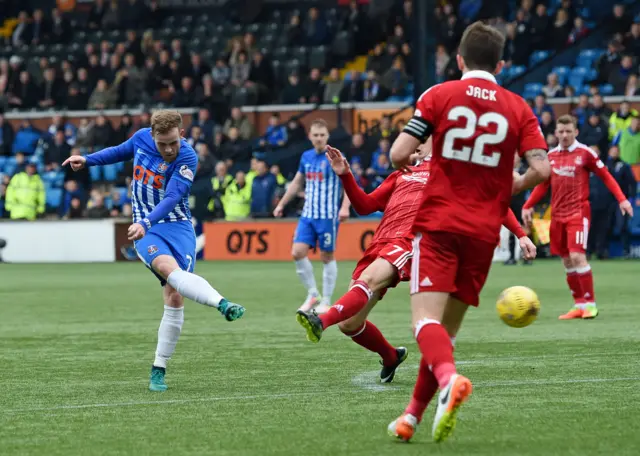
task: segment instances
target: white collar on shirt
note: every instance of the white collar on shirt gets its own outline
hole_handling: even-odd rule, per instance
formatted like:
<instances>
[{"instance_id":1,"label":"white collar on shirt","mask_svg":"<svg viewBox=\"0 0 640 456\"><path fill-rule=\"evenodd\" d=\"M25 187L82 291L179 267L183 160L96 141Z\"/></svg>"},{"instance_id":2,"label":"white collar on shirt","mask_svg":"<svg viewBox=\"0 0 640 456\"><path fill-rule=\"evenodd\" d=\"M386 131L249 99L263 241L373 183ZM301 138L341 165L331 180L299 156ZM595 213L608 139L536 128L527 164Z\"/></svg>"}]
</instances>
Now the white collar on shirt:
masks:
<instances>
[{"instance_id":1,"label":"white collar on shirt","mask_svg":"<svg viewBox=\"0 0 640 456\"><path fill-rule=\"evenodd\" d=\"M467 72L462 76L462 80L471 78L475 78L482 79L490 81L494 83L498 83L497 82L494 76L490 73L486 71L482 70L472 70Z\"/></svg>"},{"instance_id":2,"label":"white collar on shirt","mask_svg":"<svg viewBox=\"0 0 640 456\"><path fill-rule=\"evenodd\" d=\"M576 140L574 140L574 141L567 149L568 152L572 152L581 145L580 144L577 140ZM561 150L565 150L563 149L561 148Z\"/></svg>"}]
</instances>

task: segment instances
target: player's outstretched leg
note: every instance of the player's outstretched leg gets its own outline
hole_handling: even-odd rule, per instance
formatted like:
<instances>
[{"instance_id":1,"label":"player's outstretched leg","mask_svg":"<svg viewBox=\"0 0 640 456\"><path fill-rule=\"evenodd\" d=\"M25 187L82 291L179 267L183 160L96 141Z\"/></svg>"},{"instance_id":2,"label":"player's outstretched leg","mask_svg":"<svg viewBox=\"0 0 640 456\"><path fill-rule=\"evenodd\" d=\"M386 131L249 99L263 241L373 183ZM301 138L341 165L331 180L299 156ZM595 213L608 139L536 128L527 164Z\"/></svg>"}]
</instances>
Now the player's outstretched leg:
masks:
<instances>
[{"instance_id":1,"label":"player's outstretched leg","mask_svg":"<svg viewBox=\"0 0 640 456\"><path fill-rule=\"evenodd\" d=\"M380 378L381 383L389 383L393 381L397 369L406 359L408 355L408 351L406 347L393 347L374 324L366 319L371 310L380 299L376 294L369 302L364 309L355 316L343 322L339 323L339 329L353 341L364 348L379 355L381 358L382 369L381 367Z\"/></svg>"},{"instance_id":2,"label":"player's outstretched leg","mask_svg":"<svg viewBox=\"0 0 640 456\"><path fill-rule=\"evenodd\" d=\"M409 404L402 415L388 425L388 432L390 436L406 441L410 440L414 434L418 425L422 420L423 415L430 401L432 400L438 389L438 383L425 359L421 358L417 379L412 398Z\"/></svg>"},{"instance_id":3,"label":"player's outstretched leg","mask_svg":"<svg viewBox=\"0 0 640 456\"><path fill-rule=\"evenodd\" d=\"M154 361L152 366L149 385L150 391L160 392L164 391L168 388L165 382L165 378L167 363L174 353L181 331L184 321L184 310L182 297L173 287L166 285L163 289L163 296L165 304L163 316L158 331L158 338Z\"/></svg>"}]
</instances>

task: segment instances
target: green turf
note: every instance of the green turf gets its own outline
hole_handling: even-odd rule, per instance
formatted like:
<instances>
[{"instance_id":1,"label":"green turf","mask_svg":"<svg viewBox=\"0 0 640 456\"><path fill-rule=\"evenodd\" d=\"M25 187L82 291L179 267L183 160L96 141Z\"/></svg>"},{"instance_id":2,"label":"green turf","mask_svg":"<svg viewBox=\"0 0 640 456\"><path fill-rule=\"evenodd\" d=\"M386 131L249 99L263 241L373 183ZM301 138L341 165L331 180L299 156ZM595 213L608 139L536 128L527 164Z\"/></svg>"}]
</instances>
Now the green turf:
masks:
<instances>
[{"instance_id":1,"label":"green turf","mask_svg":"<svg viewBox=\"0 0 640 456\"><path fill-rule=\"evenodd\" d=\"M153 394L146 390L162 306L160 288L151 274L139 264L77 265L0 265L0 455L377 455L621 455L639 455L640 345L637 262L594 263L600 317L593 321L557 321L557 316L571 306L560 262L547 260L531 267L495 265L485 289L481 308L469 313L455 351L462 372L474 382L476 388L470 402L463 408L455 435L441 446L430 441L431 410L411 445L388 441L386 425L401 413L410 396L419 357L411 335L407 287L392 291L371 316L393 344L406 344L411 351L405 367L388 388L377 384L378 358L360 348L332 328L317 345L308 343L295 320L295 310L305 296L290 263L199 263L197 270L232 300L248 307L244 319L228 324L216 311L188 302L182 337L168 371L169 392ZM542 299L540 320L526 329L511 329L499 321L494 309L495 299L502 288L518 284L532 286ZM340 264L339 290L344 290L352 264Z\"/></svg>"}]
</instances>

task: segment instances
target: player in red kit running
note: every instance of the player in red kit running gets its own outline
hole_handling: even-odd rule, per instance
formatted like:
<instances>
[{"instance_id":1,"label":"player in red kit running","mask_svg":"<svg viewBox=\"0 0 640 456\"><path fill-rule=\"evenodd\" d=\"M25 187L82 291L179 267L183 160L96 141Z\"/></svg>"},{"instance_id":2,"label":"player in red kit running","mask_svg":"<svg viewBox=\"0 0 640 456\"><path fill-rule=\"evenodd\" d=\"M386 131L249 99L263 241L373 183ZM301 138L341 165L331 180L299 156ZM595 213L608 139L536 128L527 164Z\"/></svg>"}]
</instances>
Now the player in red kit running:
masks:
<instances>
[{"instance_id":1,"label":"player in red kit running","mask_svg":"<svg viewBox=\"0 0 640 456\"><path fill-rule=\"evenodd\" d=\"M355 342L367 349L380 355L382 359L380 377L382 384L391 382L399 365L406 359L407 351L405 347L394 348L384 337L377 327L366 319L378 301L382 299L388 289L396 287L399 282L409 280L412 264L411 259L413 255L411 229L421 202L423 187L428 183L431 147L429 142L420 146L412 158L414 165L393 173L376 189L370 194L366 194L358 185L350 171L348 162L339 150L329 147L327 153L332 168L342 181L346 192L355 210L362 216L384 210L384 215L369 246L353 272L349 291L344 295L324 314L319 316L313 311L298 311L297 319L307 332L307 339L318 343L325 329L337 323L341 331ZM536 250L510 209L504 225L517 236L526 259L534 259Z\"/></svg>"},{"instance_id":2,"label":"player in red kit running","mask_svg":"<svg viewBox=\"0 0 640 456\"><path fill-rule=\"evenodd\" d=\"M618 201L623 214L633 215L632 206L595 151L575 140L578 133L576 120L570 114L557 119L556 134L560 145L550 151L548 155L552 171L550 179L537 186L523 207L522 217L525 223L531 224L533 208L545 195L550 187L552 191L550 236L551 240L551 253L561 257L566 270L567 283L574 299L574 308L558 318L563 319L594 319L598 314L595 298L592 271L586 257L586 250L590 221L589 188L589 177L591 172L595 173L605 184Z\"/></svg>"},{"instance_id":3,"label":"player in red kit running","mask_svg":"<svg viewBox=\"0 0 640 456\"><path fill-rule=\"evenodd\" d=\"M522 98L497 85L494 75L500 72L505 62L501 60L505 39L498 30L477 22L466 28L460 43L456 62L463 75L461 80L442 83L424 92L417 102L414 115L392 146L391 159L397 169L407 165L412 152L431 135L434 142L429 183L424 189L422 203L414 224L414 268L411 280L411 300L414 332L422 357L413 396L405 412L388 426L389 433L406 441L412 437L428 403L440 388L432 433L435 442L441 442L451 434L455 425L457 411L472 392L470 380L456 372L452 340L457 335L468 306L478 306L480 292L489 272L502 223L508 211L512 194L534 186L549 177L550 169L546 154L546 144L534 114ZM527 158L530 168L515 180L512 173L516 151Z\"/></svg>"}]
</instances>

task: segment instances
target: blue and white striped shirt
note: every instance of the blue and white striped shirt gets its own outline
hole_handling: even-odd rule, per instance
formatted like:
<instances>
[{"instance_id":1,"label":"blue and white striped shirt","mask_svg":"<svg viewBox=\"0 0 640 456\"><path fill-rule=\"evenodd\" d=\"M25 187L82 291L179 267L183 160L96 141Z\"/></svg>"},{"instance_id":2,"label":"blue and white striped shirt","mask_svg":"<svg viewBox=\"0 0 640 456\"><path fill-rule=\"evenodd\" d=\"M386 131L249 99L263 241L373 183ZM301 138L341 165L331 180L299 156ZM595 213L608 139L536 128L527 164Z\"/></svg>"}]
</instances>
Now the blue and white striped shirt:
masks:
<instances>
[{"instance_id":1,"label":"blue and white striped shirt","mask_svg":"<svg viewBox=\"0 0 640 456\"><path fill-rule=\"evenodd\" d=\"M132 199L133 219L134 223L141 222L145 219L151 219L151 223L157 223L181 221L191 221L191 216L188 203L188 196L195 174L198 161L196 151L182 138L180 148L177 158L171 163L165 162L155 146L150 128L145 128L138 131L129 139L121 144L87 156L87 166L110 164L128 160L133 158L134 168L132 184ZM153 217L148 217L155 210L170 192L176 202L173 207L164 207L157 210ZM174 187L168 189L170 181Z\"/></svg>"},{"instance_id":2,"label":"blue and white striped shirt","mask_svg":"<svg viewBox=\"0 0 640 456\"><path fill-rule=\"evenodd\" d=\"M332 169L330 164L324 153L319 153L314 149L306 150L302 155L298 171L304 175L305 179L305 202L301 216L304 218L317 219L337 219L342 195L342 186L341 181Z\"/></svg>"}]
</instances>

